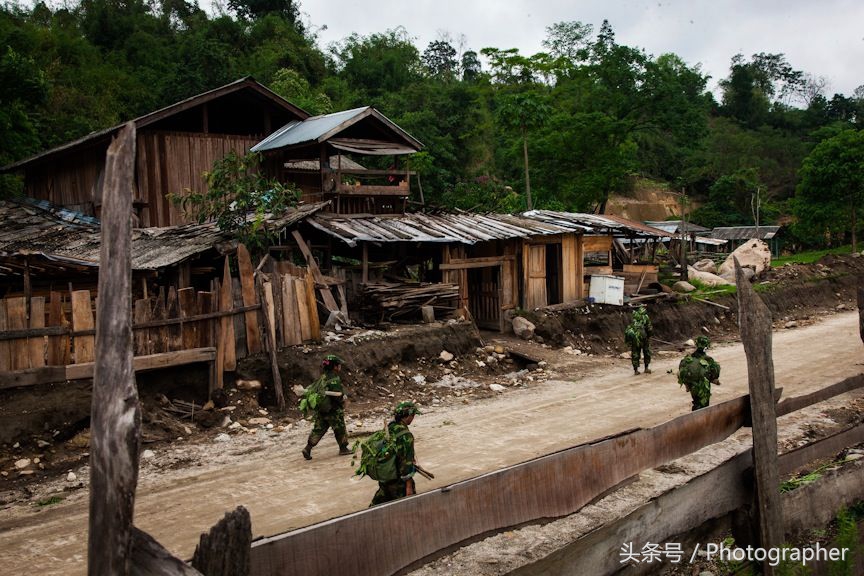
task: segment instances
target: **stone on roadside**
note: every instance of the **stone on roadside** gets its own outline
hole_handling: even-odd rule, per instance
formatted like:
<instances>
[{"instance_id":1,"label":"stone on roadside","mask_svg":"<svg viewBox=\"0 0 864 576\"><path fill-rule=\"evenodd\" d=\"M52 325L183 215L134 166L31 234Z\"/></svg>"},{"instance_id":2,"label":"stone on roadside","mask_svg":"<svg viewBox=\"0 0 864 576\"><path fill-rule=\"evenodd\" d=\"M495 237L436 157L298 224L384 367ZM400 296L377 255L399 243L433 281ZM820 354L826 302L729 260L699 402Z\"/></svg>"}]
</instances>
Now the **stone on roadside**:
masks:
<instances>
[{"instance_id":1,"label":"stone on roadside","mask_svg":"<svg viewBox=\"0 0 864 576\"><path fill-rule=\"evenodd\" d=\"M728 277L728 275L734 276L735 270L733 258L737 258L742 268L753 268L756 277L760 276L765 269L770 267L771 257L771 253L770 249L766 243L758 239L752 239L741 245L729 255L720 267L718 272L720 276Z\"/></svg>"},{"instance_id":2,"label":"stone on roadside","mask_svg":"<svg viewBox=\"0 0 864 576\"><path fill-rule=\"evenodd\" d=\"M516 335L521 338L527 340L533 337L536 328L535 325L525 318L520 316L513 317L512 324L513 330Z\"/></svg>"},{"instance_id":3,"label":"stone on roadside","mask_svg":"<svg viewBox=\"0 0 864 576\"><path fill-rule=\"evenodd\" d=\"M693 264L693 267L702 272L706 272L712 274L717 274L717 269L716 265L713 260L705 258L707 259L702 259Z\"/></svg>"},{"instance_id":4,"label":"stone on roadside","mask_svg":"<svg viewBox=\"0 0 864 576\"><path fill-rule=\"evenodd\" d=\"M798 325L797 321L793 321L795 320L784 323L786 324L783 326L788 329L797 327Z\"/></svg>"},{"instance_id":5,"label":"stone on roadside","mask_svg":"<svg viewBox=\"0 0 864 576\"><path fill-rule=\"evenodd\" d=\"M506 388L502 385L493 383L489 385L489 388L493 391L498 393L503 392Z\"/></svg>"},{"instance_id":6,"label":"stone on roadside","mask_svg":"<svg viewBox=\"0 0 864 576\"><path fill-rule=\"evenodd\" d=\"M695 341L692 339L688 339L684 344L685 346L690 347L695 347Z\"/></svg>"},{"instance_id":7,"label":"stone on roadside","mask_svg":"<svg viewBox=\"0 0 864 576\"><path fill-rule=\"evenodd\" d=\"M248 423L250 426L261 425L265 425L270 423L270 419L265 417L256 417L248 419Z\"/></svg>"},{"instance_id":8,"label":"stone on roadside","mask_svg":"<svg viewBox=\"0 0 864 576\"><path fill-rule=\"evenodd\" d=\"M26 458L22 459L20 459L15 462L15 468L19 470L22 470L26 468L31 464L31 460Z\"/></svg>"},{"instance_id":9,"label":"stone on roadside","mask_svg":"<svg viewBox=\"0 0 864 576\"><path fill-rule=\"evenodd\" d=\"M294 394L298 397L302 396L305 391L304 387L298 384L296 384L292 386L292 390Z\"/></svg>"},{"instance_id":10,"label":"stone on roadside","mask_svg":"<svg viewBox=\"0 0 864 576\"><path fill-rule=\"evenodd\" d=\"M155 455L155 453L151 450L147 449L142 452L141 457L144 459L152 459Z\"/></svg>"},{"instance_id":11,"label":"stone on roadside","mask_svg":"<svg viewBox=\"0 0 864 576\"><path fill-rule=\"evenodd\" d=\"M453 354L446 350L442 350L440 354L439 355L440 361L441 359L444 363L449 362L453 360L455 356Z\"/></svg>"},{"instance_id":12,"label":"stone on roadside","mask_svg":"<svg viewBox=\"0 0 864 576\"><path fill-rule=\"evenodd\" d=\"M217 435L214 439L215 442L230 442L232 437L227 434L224 433Z\"/></svg>"},{"instance_id":13,"label":"stone on roadside","mask_svg":"<svg viewBox=\"0 0 864 576\"><path fill-rule=\"evenodd\" d=\"M258 380L247 380L239 379L236 384L237 388L241 390L256 391L261 389L263 384Z\"/></svg>"},{"instance_id":14,"label":"stone on roadside","mask_svg":"<svg viewBox=\"0 0 864 576\"><path fill-rule=\"evenodd\" d=\"M675 292L686 293L692 292L696 290L695 286L686 281L681 280L674 283L672 288Z\"/></svg>"},{"instance_id":15,"label":"stone on roadside","mask_svg":"<svg viewBox=\"0 0 864 576\"><path fill-rule=\"evenodd\" d=\"M78 479L75 473L70 471L67 475L66 478L67 482L74 482Z\"/></svg>"}]
</instances>

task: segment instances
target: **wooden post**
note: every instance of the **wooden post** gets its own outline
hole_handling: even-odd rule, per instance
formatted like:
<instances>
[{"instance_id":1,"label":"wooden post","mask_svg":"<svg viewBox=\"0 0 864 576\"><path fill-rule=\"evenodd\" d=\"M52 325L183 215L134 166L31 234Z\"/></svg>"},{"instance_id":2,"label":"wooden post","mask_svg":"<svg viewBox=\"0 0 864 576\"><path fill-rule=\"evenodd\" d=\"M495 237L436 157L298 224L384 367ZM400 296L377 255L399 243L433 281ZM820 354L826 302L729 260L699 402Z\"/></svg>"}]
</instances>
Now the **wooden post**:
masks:
<instances>
[{"instance_id":1,"label":"wooden post","mask_svg":"<svg viewBox=\"0 0 864 576\"><path fill-rule=\"evenodd\" d=\"M30 355L30 367L36 368L45 366L46 350L46 339L43 335L29 339ZM36 329L45 327L45 301L44 297L32 297L30 303L29 326Z\"/></svg>"},{"instance_id":2,"label":"wooden post","mask_svg":"<svg viewBox=\"0 0 864 576\"><path fill-rule=\"evenodd\" d=\"M224 360L223 367L225 371L232 371L236 370L236 351L234 325L232 316L224 316L221 320L221 336L225 343L224 348ZM220 289L220 311L229 311L233 309L233 292L232 279L230 273L230 268L229 257L226 255L223 272L223 280Z\"/></svg>"},{"instance_id":3,"label":"wooden post","mask_svg":"<svg viewBox=\"0 0 864 576\"><path fill-rule=\"evenodd\" d=\"M739 308L739 325L742 341L747 359L750 402L753 425L752 429L755 482L756 511L758 518L759 546L765 549L781 547L784 539L777 452L777 434L774 387L774 370L772 358L772 322L769 310L756 294L743 272L739 262L735 257L736 280ZM767 559L762 564L763 574L771 576L776 572Z\"/></svg>"},{"instance_id":4,"label":"wooden post","mask_svg":"<svg viewBox=\"0 0 864 576\"><path fill-rule=\"evenodd\" d=\"M50 336L48 339L48 365L53 366L64 366L71 363L71 359L68 334L59 336ZM68 326L68 322L63 311L62 292L56 291L50 292L49 317L49 326ZM0 358L0 369L2 369L2 358Z\"/></svg>"},{"instance_id":5,"label":"wooden post","mask_svg":"<svg viewBox=\"0 0 864 576\"><path fill-rule=\"evenodd\" d=\"M202 534L191 561L192 566L207 576L249 576L251 569L251 543L252 539L251 520L249 513L244 507L240 506L235 511L228 513L206 534Z\"/></svg>"},{"instance_id":6,"label":"wooden post","mask_svg":"<svg viewBox=\"0 0 864 576\"><path fill-rule=\"evenodd\" d=\"M278 365L278 361L277 348L275 336L275 320L272 287L272 284L268 282L263 282L260 276L257 276L256 281L262 306L264 322L264 333L266 345L269 353L275 394L276 395L278 410L285 411L285 400L282 385L282 381Z\"/></svg>"},{"instance_id":7,"label":"wooden post","mask_svg":"<svg viewBox=\"0 0 864 576\"><path fill-rule=\"evenodd\" d=\"M91 416L90 501L88 548L88 574L92 576L129 574L133 512L138 470L140 412L133 368L131 301L131 228L133 177L135 153L135 124L129 123L122 128L109 147L107 154L102 214L100 262L98 289L97 339Z\"/></svg>"},{"instance_id":8,"label":"wooden post","mask_svg":"<svg viewBox=\"0 0 864 576\"><path fill-rule=\"evenodd\" d=\"M239 244L237 250L238 266L244 306L250 306L257 303L255 296L256 291L255 286L254 274L249 253L244 244ZM261 345L260 341L258 316L256 311L246 311L245 316L246 344L250 355L261 352Z\"/></svg>"},{"instance_id":9,"label":"wooden post","mask_svg":"<svg viewBox=\"0 0 864 576\"><path fill-rule=\"evenodd\" d=\"M0 372L5 372L11 370L11 343L8 341L0 341ZM0 299L0 332L7 330L9 328L7 320L6 307L6 299Z\"/></svg>"},{"instance_id":10,"label":"wooden post","mask_svg":"<svg viewBox=\"0 0 864 576\"><path fill-rule=\"evenodd\" d=\"M364 242L362 244L362 284L364 285L368 284L369 280L368 275L368 266L369 262L368 255L368 243Z\"/></svg>"}]
</instances>

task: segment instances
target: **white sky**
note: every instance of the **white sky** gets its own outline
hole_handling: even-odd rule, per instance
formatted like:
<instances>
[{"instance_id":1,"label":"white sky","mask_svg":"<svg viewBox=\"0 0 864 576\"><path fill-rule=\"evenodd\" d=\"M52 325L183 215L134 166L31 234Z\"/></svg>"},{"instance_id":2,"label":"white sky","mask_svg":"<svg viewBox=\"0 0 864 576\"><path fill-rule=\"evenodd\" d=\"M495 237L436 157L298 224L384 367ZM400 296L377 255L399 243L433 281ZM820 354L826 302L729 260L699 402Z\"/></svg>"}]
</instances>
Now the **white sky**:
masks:
<instances>
[{"instance_id":1,"label":"white sky","mask_svg":"<svg viewBox=\"0 0 864 576\"><path fill-rule=\"evenodd\" d=\"M478 51L485 47L518 48L524 56L541 51L546 27L557 22L574 20L593 25L596 34L604 18L610 21L618 43L640 48L655 56L672 51L691 65L701 64L702 71L710 75L709 88L715 90L718 80L727 77L731 57L740 52L748 59L754 52L783 53L793 68L826 79L825 95L829 98L836 92L851 96L856 87L864 84L864 0L469 0L300 0L300 9L306 21L316 30L322 48L355 32L363 36L401 26L405 28L420 51L444 32L454 38L465 36L465 49Z\"/></svg>"}]
</instances>

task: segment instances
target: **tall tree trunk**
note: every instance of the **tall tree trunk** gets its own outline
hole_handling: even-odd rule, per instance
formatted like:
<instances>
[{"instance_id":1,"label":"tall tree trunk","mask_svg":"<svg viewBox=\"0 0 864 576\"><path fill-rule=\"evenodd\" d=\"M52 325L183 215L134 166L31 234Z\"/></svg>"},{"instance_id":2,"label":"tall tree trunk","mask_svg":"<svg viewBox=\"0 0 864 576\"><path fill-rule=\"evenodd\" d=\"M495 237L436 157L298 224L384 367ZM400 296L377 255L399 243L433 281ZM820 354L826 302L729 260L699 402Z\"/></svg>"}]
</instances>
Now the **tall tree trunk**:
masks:
<instances>
[{"instance_id":1,"label":"tall tree trunk","mask_svg":"<svg viewBox=\"0 0 864 576\"><path fill-rule=\"evenodd\" d=\"M851 213L852 235L852 252L857 252L857 236L856 232L857 224L857 206L853 203L851 207Z\"/></svg>"},{"instance_id":2,"label":"tall tree trunk","mask_svg":"<svg viewBox=\"0 0 864 576\"><path fill-rule=\"evenodd\" d=\"M530 184L527 139L527 132L524 126L522 127L523 145L523 150L525 170L526 196L526 201L527 209L531 210L533 207Z\"/></svg>"}]
</instances>

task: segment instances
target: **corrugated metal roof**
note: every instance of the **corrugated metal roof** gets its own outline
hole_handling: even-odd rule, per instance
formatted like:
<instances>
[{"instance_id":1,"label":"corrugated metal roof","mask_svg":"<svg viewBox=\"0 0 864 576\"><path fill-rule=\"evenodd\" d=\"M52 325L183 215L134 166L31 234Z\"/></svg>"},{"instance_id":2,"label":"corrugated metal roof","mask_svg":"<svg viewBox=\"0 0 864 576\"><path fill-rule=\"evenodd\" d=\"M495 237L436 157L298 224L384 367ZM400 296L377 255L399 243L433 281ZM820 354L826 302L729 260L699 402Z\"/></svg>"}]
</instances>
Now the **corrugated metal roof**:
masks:
<instances>
[{"instance_id":1,"label":"corrugated metal roof","mask_svg":"<svg viewBox=\"0 0 864 576\"><path fill-rule=\"evenodd\" d=\"M739 240L757 238L764 240L772 239L779 230L781 226L759 226L757 235L757 228L754 226L740 226L736 227L718 227L711 230L709 235L712 237L729 240Z\"/></svg>"},{"instance_id":2,"label":"corrugated metal roof","mask_svg":"<svg viewBox=\"0 0 864 576\"><path fill-rule=\"evenodd\" d=\"M680 233L682 226L682 220L669 220L667 221L645 221L645 224L654 228L660 229L667 233L675 234ZM708 232L710 229L688 221L683 227L683 231L693 233Z\"/></svg>"},{"instance_id":3,"label":"corrugated metal roof","mask_svg":"<svg viewBox=\"0 0 864 576\"><path fill-rule=\"evenodd\" d=\"M617 236L629 236L633 235L647 237L662 237L668 234L662 230L651 227L636 221L629 220L618 216L563 212L543 210L533 210L522 213L524 217L561 226L567 228L571 231L582 231L590 233L611 233Z\"/></svg>"},{"instance_id":4,"label":"corrugated metal roof","mask_svg":"<svg viewBox=\"0 0 864 576\"><path fill-rule=\"evenodd\" d=\"M251 152L258 152L277 149L311 143L320 143L332 138L345 129L368 117L374 118L388 128L406 143L411 146L402 153L420 150L422 144L374 108L368 106L349 110L311 117L301 121L293 121L280 128L251 148ZM398 145L394 144L394 150L399 149Z\"/></svg>"},{"instance_id":5,"label":"corrugated metal roof","mask_svg":"<svg viewBox=\"0 0 864 576\"><path fill-rule=\"evenodd\" d=\"M484 241L565 233L573 231L567 228L514 215L494 214L485 215L464 213L442 214L360 215L338 215L320 213L306 220L312 226L353 246L359 241L376 242L449 242L469 244Z\"/></svg>"},{"instance_id":6,"label":"corrugated metal roof","mask_svg":"<svg viewBox=\"0 0 864 576\"><path fill-rule=\"evenodd\" d=\"M48 210L31 204L0 200L0 257L8 260L27 255L38 255L48 260L84 266L97 267L99 263L101 240L99 224L74 222L63 218L54 210ZM154 270L174 265L191 257L231 242L231 238L219 230L215 223L208 223L159 228L146 228L134 229L132 233L132 270ZM300 206L279 216L270 216L266 219L267 225L275 229L289 228L320 210L329 203L325 202Z\"/></svg>"}]
</instances>

